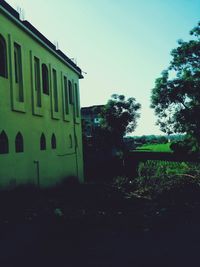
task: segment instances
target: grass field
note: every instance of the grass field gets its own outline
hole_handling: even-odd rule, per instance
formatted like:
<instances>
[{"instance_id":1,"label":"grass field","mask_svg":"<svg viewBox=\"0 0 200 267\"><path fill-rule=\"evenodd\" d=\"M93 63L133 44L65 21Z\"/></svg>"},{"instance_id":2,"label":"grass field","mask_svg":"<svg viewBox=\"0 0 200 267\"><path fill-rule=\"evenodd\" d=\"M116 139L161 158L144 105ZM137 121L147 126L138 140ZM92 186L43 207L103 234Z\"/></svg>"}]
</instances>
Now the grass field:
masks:
<instances>
[{"instance_id":1,"label":"grass field","mask_svg":"<svg viewBox=\"0 0 200 267\"><path fill-rule=\"evenodd\" d=\"M167 144L146 144L137 148L136 150L138 151L151 152L172 152L170 148L170 143L165 143Z\"/></svg>"}]
</instances>

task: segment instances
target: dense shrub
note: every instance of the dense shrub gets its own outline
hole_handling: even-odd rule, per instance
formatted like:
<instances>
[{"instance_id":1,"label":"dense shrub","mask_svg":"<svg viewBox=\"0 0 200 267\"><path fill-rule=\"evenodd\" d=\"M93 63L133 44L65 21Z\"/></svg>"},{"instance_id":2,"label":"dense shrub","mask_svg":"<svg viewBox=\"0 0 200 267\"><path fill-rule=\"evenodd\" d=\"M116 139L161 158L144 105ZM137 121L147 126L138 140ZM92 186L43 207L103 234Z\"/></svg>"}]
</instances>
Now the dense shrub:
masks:
<instances>
[{"instance_id":1,"label":"dense shrub","mask_svg":"<svg viewBox=\"0 0 200 267\"><path fill-rule=\"evenodd\" d=\"M187 154L191 155L194 154L198 154L199 152L199 148L198 144L196 140L190 136L186 136L184 140L180 141L172 142L172 144L170 146L171 149L174 153L179 154Z\"/></svg>"},{"instance_id":2,"label":"dense shrub","mask_svg":"<svg viewBox=\"0 0 200 267\"><path fill-rule=\"evenodd\" d=\"M157 161L147 161L147 162L139 164L138 171L138 177L136 178L137 190L140 194L146 194L155 197L165 192L169 191L174 190L178 191L191 186L199 187L200 183L200 164L196 163L177 162Z\"/></svg>"}]
</instances>

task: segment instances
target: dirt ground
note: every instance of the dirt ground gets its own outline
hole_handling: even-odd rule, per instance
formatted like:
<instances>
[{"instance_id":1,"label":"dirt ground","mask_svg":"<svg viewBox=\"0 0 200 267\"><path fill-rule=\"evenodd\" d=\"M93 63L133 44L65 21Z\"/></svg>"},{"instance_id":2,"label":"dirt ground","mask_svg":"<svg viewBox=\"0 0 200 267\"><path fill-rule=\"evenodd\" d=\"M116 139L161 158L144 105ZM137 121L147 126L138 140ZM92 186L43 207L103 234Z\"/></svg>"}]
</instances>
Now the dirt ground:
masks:
<instances>
[{"instance_id":1,"label":"dirt ground","mask_svg":"<svg viewBox=\"0 0 200 267\"><path fill-rule=\"evenodd\" d=\"M29 266L65 266L69 267L84 266L116 266L132 266L136 267L151 266L199 266L200 242L200 196L190 201L178 201L172 205L165 201L153 201L135 198L127 199L120 193L108 187L91 185L66 191L44 192L28 192L0 193L0 267Z\"/></svg>"}]
</instances>

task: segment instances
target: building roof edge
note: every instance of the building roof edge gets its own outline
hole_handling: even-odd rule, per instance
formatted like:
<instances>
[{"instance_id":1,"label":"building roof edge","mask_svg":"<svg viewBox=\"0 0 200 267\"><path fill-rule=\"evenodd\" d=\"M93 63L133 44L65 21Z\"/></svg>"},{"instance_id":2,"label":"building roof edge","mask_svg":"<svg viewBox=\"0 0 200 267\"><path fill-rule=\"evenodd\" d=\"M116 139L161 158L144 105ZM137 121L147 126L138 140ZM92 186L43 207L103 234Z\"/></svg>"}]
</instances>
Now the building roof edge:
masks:
<instances>
[{"instance_id":1,"label":"building roof edge","mask_svg":"<svg viewBox=\"0 0 200 267\"><path fill-rule=\"evenodd\" d=\"M54 44L49 41L43 34L34 27L31 23L26 20L23 21L21 20L20 19L19 13L13 8L5 1L4 0L0 0L0 9L2 10L8 15L13 18L15 22L16 22L25 30L39 41L52 52L58 57L63 60L65 64L76 72L79 76L79 78L83 78L82 72L80 68L68 57L60 50L57 50Z\"/></svg>"}]
</instances>

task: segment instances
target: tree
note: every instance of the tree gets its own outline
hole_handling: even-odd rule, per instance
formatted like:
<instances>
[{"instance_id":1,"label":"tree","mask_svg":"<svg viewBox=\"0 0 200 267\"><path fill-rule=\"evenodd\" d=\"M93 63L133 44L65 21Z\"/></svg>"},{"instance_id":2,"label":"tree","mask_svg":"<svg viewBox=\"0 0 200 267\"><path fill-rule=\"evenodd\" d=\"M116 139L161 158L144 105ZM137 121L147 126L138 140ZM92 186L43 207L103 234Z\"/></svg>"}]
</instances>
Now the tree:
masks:
<instances>
[{"instance_id":1,"label":"tree","mask_svg":"<svg viewBox=\"0 0 200 267\"><path fill-rule=\"evenodd\" d=\"M177 154L181 154L196 155L198 154L199 148L198 144L196 140L196 139L189 135L186 135L183 140L175 141L171 143L170 147L173 152Z\"/></svg>"},{"instance_id":2,"label":"tree","mask_svg":"<svg viewBox=\"0 0 200 267\"><path fill-rule=\"evenodd\" d=\"M175 132L180 133L186 133L196 139L199 149L200 147L200 21L197 26L190 32L192 39L186 42L182 40L178 40L178 47L172 50L171 54L172 58L168 69L162 72L161 77L157 78L155 82L155 86L152 91L151 102L151 107L155 109L155 113L158 117L157 124L160 125L160 129L168 134Z\"/></svg>"},{"instance_id":3,"label":"tree","mask_svg":"<svg viewBox=\"0 0 200 267\"><path fill-rule=\"evenodd\" d=\"M107 137L109 140L110 144L120 148L123 142L123 136L128 133L130 133L134 131L137 125L137 120L140 116L138 112L140 110L141 106L140 104L136 102L136 99L132 97L127 99L126 99L124 95L113 94L110 99L107 103L102 110L101 114L102 118L101 125L102 125L102 129L107 132Z\"/></svg>"}]
</instances>

